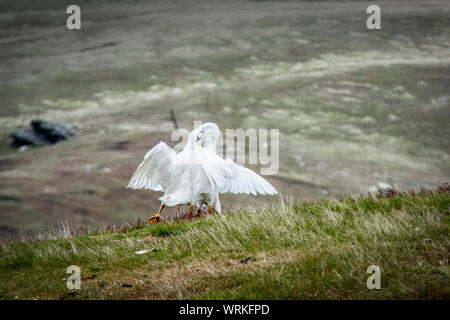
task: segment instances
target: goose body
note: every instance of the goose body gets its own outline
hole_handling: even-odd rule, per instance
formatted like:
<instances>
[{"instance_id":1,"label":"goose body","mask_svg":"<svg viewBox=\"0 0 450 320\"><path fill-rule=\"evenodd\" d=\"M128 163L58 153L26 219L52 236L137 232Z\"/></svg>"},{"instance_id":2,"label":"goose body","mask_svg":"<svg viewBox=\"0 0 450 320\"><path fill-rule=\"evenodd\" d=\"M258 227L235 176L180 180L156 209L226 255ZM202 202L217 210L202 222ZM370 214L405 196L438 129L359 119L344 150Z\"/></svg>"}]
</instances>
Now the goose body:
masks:
<instances>
[{"instance_id":1,"label":"goose body","mask_svg":"<svg viewBox=\"0 0 450 320\"><path fill-rule=\"evenodd\" d=\"M195 207L201 208L204 204L221 214L221 207L219 199L219 193L267 194L272 195L277 193L274 187L258 174L249 169L235 163L229 158L223 159L216 154L217 141L220 134L218 126L213 123L205 123L189 133L186 145L178 154L162 141L148 151L143 160L130 180L127 187L134 189L147 189L164 192L163 196L159 198L162 202L160 210L156 217L159 221L159 215L164 206L191 205L191 210Z\"/></svg>"}]
</instances>

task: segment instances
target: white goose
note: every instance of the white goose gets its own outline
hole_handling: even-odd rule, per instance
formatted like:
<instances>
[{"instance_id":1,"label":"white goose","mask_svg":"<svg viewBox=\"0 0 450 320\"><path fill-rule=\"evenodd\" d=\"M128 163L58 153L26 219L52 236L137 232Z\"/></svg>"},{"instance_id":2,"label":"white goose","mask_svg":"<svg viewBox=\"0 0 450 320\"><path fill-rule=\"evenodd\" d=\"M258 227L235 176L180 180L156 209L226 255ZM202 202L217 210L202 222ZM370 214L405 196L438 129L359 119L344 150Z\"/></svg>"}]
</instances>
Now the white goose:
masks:
<instances>
[{"instance_id":1,"label":"white goose","mask_svg":"<svg viewBox=\"0 0 450 320\"><path fill-rule=\"evenodd\" d=\"M216 147L220 132L217 125L209 122L204 124L190 132L185 146L178 154L165 143L161 142L148 151L143 160L130 180L127 188L138 189L147 189L164 192L164 196L159 198L162 202L157 214L149 219L150 224L159 221L161 212L165 206L173 206L190 204L191 214L195 207L201 208L205 203L208 207L208 211L215 211L221 214L221 208L219 198L219 193L224 193L267 194L272 195L277 193L274 187L262 177L249 169L234 163L230 158L223 159L216 154Z\"/></svg>"}]
</instances>

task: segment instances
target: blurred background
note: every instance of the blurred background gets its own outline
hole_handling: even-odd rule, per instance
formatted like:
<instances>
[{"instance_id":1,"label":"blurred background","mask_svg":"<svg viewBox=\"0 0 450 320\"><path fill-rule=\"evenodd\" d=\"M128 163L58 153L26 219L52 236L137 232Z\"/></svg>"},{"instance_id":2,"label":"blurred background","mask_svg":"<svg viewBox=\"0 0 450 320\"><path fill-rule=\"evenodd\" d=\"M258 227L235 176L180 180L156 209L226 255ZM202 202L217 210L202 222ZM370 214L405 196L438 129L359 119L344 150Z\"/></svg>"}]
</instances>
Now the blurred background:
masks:
<instances>
[{"instance_id":1,"label":"blurred background","mask_svg":"<svg viewBox=\"0 0 450 320\"><path fill-rule=\"evenodd\" d=\"M280 169L277 175L266 177L284 197L301 201L340 197L351 194L366 194L388 185L401 190L431 188L449 180L450 174L450 1L376 1L381 8L381 30L370 31L366 27L368 1L112 1L2 0L0 7L0 239L13 239L45 232L65 222L73 228L83 226L92 230L110 225L135 224L138 218L145 220L157 211L161 194L143 190L136 191L124 189L147 150L161 140L173 146L170 137L174 127L169 110L174 110L179 126L192 131L195 120L216 122L221 128L278 128L280 132ZM17 128L26 128L34 118L76 125L82 132L75 138L49 146L23 148L11 147L10 133ZM225 211L237 208L257 208L279 200L271 197L234 196L226 195L221 198ZM75 3L81 7L81 30L66 30L66 7Z\"/></svg>"}]
</instances>

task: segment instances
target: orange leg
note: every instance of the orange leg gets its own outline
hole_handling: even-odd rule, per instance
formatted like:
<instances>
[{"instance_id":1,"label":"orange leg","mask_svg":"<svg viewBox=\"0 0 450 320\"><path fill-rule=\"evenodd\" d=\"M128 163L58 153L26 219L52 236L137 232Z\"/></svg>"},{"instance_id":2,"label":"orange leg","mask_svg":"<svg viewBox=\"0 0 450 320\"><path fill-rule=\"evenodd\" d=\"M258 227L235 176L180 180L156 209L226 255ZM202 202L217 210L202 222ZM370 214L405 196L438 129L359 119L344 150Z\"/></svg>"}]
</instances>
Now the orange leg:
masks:
<instances>
[{"instance_id":1,"label":"orange leg","mask_svg":"<svg viewBox=\"0 0 450 320\"><path fill-rule=\"evenodd\" d=\"M189 208L190 208L190 215L192 215L194 211L195 207L195 206L191 204Z\"/></svg>"},{"instance_id":2,"label":"orange leg","mask_svg":"<svg viewBox=\"0 0 450 320\"><path fill-rule=\"evenodd\" d=\"M165 206L163 203L162 203L159 209L159 210L155 216L151 217L148 221L150 223L155 223L159 221L160 221L160 215Z\"/></svg>"},{"instance_id":3,"label":"orange leg","mask_svg":"<svg viewBox=\"0 0 450 320\"><path fill-rule=\"evenodd\" d=\"M211 213L215 211L214 206L210 205L209 207L208 205L208 213Z\"/></svg>"}]
</instances>

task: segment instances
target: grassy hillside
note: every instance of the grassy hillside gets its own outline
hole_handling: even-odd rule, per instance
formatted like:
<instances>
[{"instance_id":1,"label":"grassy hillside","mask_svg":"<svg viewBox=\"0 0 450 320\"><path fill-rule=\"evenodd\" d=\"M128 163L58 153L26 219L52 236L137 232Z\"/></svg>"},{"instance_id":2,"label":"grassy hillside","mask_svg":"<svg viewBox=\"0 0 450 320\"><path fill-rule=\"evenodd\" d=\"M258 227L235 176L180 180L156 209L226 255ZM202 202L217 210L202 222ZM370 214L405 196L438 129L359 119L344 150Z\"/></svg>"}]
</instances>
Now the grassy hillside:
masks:
<instances>
[{"instance_id":1,"label":"grassy hillside","mask_svg":"<svg viewBox=\"0 0 450 320\"><path fill-rule=\"evenodd\" d=\"M262 211L243 211L176 221L167 221L153 225L143 224L115 231L106 231L72 237L9 244L0 248L0 298L5 299L179 299L224 299L321 299L326 298L349 299L409 299L413 298L450 299L450 281L448 263L450 249L449 234L450 186L444 185L433 192L407 193L401 194L394 192L375 196L297 203L280 203ZM66 285L66 268L70 265L79 265L82 277L81 290L67 290ZM381 267L381 290L370 290L366 288L367 267L373 264ZM139 250L149 250L144 254L134 254Z\"/></svg>"},{"instance_id":2,"label":"grassy hillside","mask_svg":"<svg viewBox=\"0 0 450 320\"><path fill-rule=\"evenodd\" d=\"M170 139L174 126L169 117L170 108L174 110L180 127L191 131L196 120L216 122L221 129L280 129L279 174L266 177L281 193L305 201L367 192L379 183L390 183L402 190L428 188L450 180L450 1L443 0L411 1L377 0L382 9L382 30L373 31L366 29L367 1L262 1L244 0L222 1L124 1L120 0L76 1L82 9L82 31L69 31L65 27L67 0L2 0L0 8L0 240L41 231L59 219L67 220L71 226L82 224L92 229L104 224L131 223L158 208L160 192L123 190L146 152L161 140L174 145ZM29 148L23 152L9 146L9 133L18 127L27 127L34 118L76 124L83 132L77 139L45 148ZM228 211L236 211L229 204L259 208L273 199L226 195L222 202Z\"/></svg>"}]
</instances>

